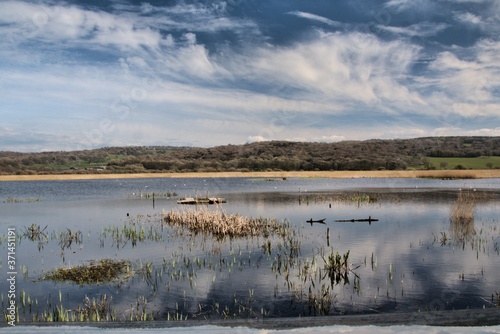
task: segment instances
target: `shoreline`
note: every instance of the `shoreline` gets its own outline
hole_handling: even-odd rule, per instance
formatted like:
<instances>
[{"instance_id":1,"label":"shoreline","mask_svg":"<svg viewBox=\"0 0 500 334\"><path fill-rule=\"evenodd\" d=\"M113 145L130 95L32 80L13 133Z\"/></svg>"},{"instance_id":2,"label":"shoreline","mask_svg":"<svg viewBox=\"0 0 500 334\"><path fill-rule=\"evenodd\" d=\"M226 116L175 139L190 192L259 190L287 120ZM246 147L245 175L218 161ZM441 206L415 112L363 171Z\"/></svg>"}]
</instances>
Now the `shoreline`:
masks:
<instances>
[{"instance_id":1,"label":"shoreline","mask_svg":"<svg viewBox=\"0 0 500 334\"><path fill-rule=\"evenodd\" d=\"M0 182L5 181L38 181L61 180L88 180L111 179L161 178L252 178L432 178L469 179L500 178L500 169L492 169L490 170L406 170L384 171L277 171L255 172L197 172L175 173L145 173L123 174L108 174L104 173L88 174L58 174L36 175L0 175Z\"/></svg>"},{"instance_id":2,"label":"shoreline","mask_svg":"<svg viewBox=\"0 0 500 334\"><path fill-rule=\"evenodd\" d=\"M152 330L182 329L187 332L191 328L195 333L205 326L216 326L220 328L229 328L233 330L257 329L270 331L279 330L302 330L314 328L327 328L331 326L349 326L355 329L361 326L372 326L372 329L385 328L392 326L414 326L457 327L469 327L500 326L500 308L448 310L442 310L419 312L396 312L346 315L313 316L299 317L263 318L218 320L202 320L170 321L159 320L150 322L94 322L76 323L68 322L64 323L42 322L23 322L17 326L25 326L26 329L35 327L44 328L54 328L62 325L72 329L76 329L83 325L87 328L105 329Z\"/></svg>"}]
</instances>

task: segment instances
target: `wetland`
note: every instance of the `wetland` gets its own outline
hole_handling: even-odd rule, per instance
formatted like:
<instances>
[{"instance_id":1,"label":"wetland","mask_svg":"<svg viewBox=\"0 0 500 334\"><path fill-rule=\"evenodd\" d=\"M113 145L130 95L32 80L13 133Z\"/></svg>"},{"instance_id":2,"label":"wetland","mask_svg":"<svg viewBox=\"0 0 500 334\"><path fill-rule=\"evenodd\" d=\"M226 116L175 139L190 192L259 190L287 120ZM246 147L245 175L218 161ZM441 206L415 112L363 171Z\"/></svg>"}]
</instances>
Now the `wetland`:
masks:
<instances>
[{"instance_id":1,"label":"wetland","mask_svg":"<svg viewBox=\"0 0 500 334\"><path fill-rule=\"evenodd\" d=\"M213 319L249 319L312 316L328 316L496 308L500 306L500 178L451 180L399 178L362 178L358 179L241 177L237 178L156 178L137 179L0 181L0 219L2 258L2 273L7 272L7 231L13 228L16 233L16 313L19 323L63 321L177 321ZM176 202L180 197L209 197L226 197L227 203L212 205L181 205ZM8 283L4 279L0 283L2 310L8 307Z\"/></svg>"}]
</instances>

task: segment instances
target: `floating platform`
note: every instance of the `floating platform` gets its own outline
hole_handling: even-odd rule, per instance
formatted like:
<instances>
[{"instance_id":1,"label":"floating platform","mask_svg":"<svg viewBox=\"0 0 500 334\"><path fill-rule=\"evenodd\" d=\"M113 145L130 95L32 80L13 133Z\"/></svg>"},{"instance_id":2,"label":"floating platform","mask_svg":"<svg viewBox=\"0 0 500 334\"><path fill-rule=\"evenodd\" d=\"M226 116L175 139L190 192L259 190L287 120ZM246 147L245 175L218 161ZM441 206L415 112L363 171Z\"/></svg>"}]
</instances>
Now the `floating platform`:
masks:
<instances>
[{"instance_id":1,"label":"floating platform","mask_svg":"<svg viewBox=\"0 0 500 334\"><path fill-rule=\"evenodd\" d=\"M182 198L178 200L177 201L178 204L187 204L191 205L196 204L213 204L226 203L226 199L224 198L218 198L214 197L206 198L199 198L185 197L187 198Z\"/></svg>"}]
</instances>

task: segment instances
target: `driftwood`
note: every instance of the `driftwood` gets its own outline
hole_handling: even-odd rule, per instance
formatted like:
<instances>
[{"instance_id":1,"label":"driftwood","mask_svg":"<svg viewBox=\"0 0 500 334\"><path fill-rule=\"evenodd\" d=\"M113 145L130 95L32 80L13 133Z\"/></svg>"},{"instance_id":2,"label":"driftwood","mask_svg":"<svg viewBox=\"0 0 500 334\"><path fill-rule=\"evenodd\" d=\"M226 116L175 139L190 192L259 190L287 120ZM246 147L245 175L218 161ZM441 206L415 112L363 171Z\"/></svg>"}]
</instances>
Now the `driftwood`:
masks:
<instances>
[{"instance_id":1,"label":"driftwood","mask_svg":"<svg viewBox=\"0 0 500 334\"><path fill-rule=\"evenodd\" d=\"M365 219L350 219L336 220L336 222L370 222L368 223L374 222L380 220L376 218L372 218L371 215L369 218Z\"/></svg>"},{"instance_id":2,"label":"driftwood","mask_svg":"<svg viewBox=\"0 0 500 334\"><path fill-rule=\"evenodd\" d=\"M326 218L318 220L313 220L312 218L306 221L306 222L311 224L312 227L313 223L316 223L325 224L325 222Z\"/></svg>"}]
</instances>

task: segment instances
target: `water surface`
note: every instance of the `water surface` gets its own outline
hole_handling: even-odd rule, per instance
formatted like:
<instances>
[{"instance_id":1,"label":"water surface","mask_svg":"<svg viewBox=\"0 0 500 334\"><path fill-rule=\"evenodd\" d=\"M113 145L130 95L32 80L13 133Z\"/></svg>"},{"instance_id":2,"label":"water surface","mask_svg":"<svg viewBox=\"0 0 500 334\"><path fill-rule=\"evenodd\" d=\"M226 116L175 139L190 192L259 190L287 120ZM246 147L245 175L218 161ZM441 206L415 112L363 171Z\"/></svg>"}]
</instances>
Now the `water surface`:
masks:
<instances>
[{"instance_id":1,"label":"water surface","mask_svg":"<svg viewBox=\"0 0 500 334\"><path fill-rule=\"evenodd\" d=\"M61 304L67 309L77 309L86 297L99 299L103 294L111 297L117 318L127 320L146 313L159 320L177 317L210 318L302 316L495 307L500 289L500 248L499 205L500 179L462 180L396 179L268 179L240 178L198 179L161 179L0 182L0 227L4 235L9 227L15 227L20 239L17 246L18 298L29 296L32 304L19 300L21 321L43 318L43 313ZM275 218L289 223L293 238L300 246L298 251L290 248L289 241L276 236L218 240L206 235L195 235L168 227L161 219L162 210L183 209L175 202L180 196L208 196L227 197L222 209L229 213L239 213L246 216ZM136 271L134 276L124 281L97 285L79 285L69 282L42 281L43 274L62 266L73 266L104 258L131 260ZM460 191L484 194L476 205L472 235L456 235L450 223L450 212ZM349 254L350 275L339 282L331 282L325 271L325 260L332 253ZM145 231L145 239L135 243L125 239L113 239L111 231L132 225ZM41 243L20 237L32 223L44 228L48 241ZM82 232L81 242L62 246L60 237L69 230ZM375 222L346 223L335 220L371 217L379 219ZM4 293L2 303L6 305L7 282L1 281L0 288ZM309 219L325 219L325 224L308 224ZM6 256L2 260L2 272L6 270ZM2 238L2 249L6 255L6 241ZM364 200L367 194L373 197L373 201ZM176 196L168 197L164 194L176 192ZM272 248L262 247L269 242ZM210 205L209 210L219 209ZM154 202L151 193L156 193Z\"/></svg>"}]
</instances>

